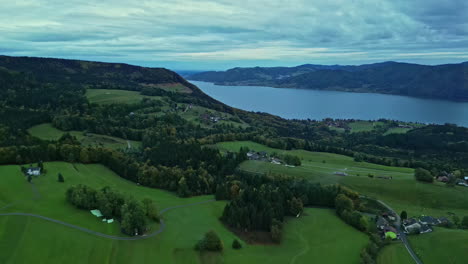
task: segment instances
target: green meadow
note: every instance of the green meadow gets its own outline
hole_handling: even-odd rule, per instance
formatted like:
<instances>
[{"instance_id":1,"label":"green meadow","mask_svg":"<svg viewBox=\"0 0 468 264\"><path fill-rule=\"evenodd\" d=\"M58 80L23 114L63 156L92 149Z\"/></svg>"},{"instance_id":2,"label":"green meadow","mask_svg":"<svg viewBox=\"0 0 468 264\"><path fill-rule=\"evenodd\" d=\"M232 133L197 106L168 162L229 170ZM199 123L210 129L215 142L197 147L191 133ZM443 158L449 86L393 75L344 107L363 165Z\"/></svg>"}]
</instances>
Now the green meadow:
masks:
<instances>
[{"instance_id":1,"label":"green meadow","mask_svg":"<svg viewBox=\"0 0 468 264\"><path fill-rule=\"evenodd\" d=\"M379 253L377 259L377 264L413 264L415 263L408 252L403 243L397 242L399 243L393 243L384 247Z\"/></svg>"},{"instance_id":2,"label":"green meadow","mask_svg":"<svg viewBox=\"0 0 468 264\"><path fill-rule=\"evenodd\" d=\"M438 216L448 216L448 212L455 213L462 217L468 214L468 188L459 186L453 187L448 187L440 183L429 184L418 182L414 179L414 170L410 168L395 167L373 164L365 162L356 162L350 157L331 153L313 152L301 150L292 150L288 151L270 148L263 145L248 141L218 142L217 147L222 151L237 151L243 146L256 151L265 151L270 154L275 153L281 154L286 153L297 156L301 159L302 165L294 168L258 161L246 161L239 167L246 171L263 173L270 172L295 176L324 184L330 184L339 183L349 187L365 195L382 200L391 206L397 211L406 210L410 216L429 215ZM349 176L337 176L334 172L346 172ZM393 177L391 179L382 179L377 176ZM370 179L369 174L375 176Z\"/></svg>"},{"instance_id":3,"label":"green meadow","mask_svg":"<svg viewBox=\"0 0 468 264\"><path fill-rule=\"evenodd\" d=\"M97 134L91 133L85 133L81 131L71 131L67 133L69 133L77 138L83 145L88 146L103 146L114 149L126 149L130 145L131 148L137 148L141 147L141 142L137 141L127 140L120 138ZM57 140L67 132L58 129L54 127L49 123L42 124L31 127L28 131L31 135L39 138L45 140Z\"/></svg>"},{"instance_id":4,"label":"green meadow","mask_svg":"<svg viewBox=\"0 0 468 264\"><path fill-rule=\"evenodd\" d=\"M437 264L441 263L456 264L466 263L468 256L468 231L453 229L437 228L431 233L412 236L409 236L409 240L412 247L423 263L428 264ZM377 261L378 264L391 264L395 263L404 264L410 264L414 263L407 252L403 244L393 244L386 247L380 252Z\"/></svg>"},{"instance_id":5,"label":"green meadow","mask_svg":"<svg viewBox=\"0 0 468 264\"><path fill-rule=\"evenodd\" d=\"M378 127L383 125L385 123L381 122L365 121L357 121L349 123L350 129L351 127L351 132L355 133L358 132L370 131L373 130Z\"/></svg>"},{"instance_id":6,"label":"green meadow","mask_svg":"<svg viewBox=\"0 0 468 264\"><path fill-rule=\"evenodd\" d=\"M86 89L86 96L90 103L103 104L121 103L130 104L138 103L144 98L158 99L161 97L155 96L146 96L142 95L137 91L120 90L110 89Z\"/></svg>"},{"instance_id":7,"label":"green meadow","mask_svg":"<svg viewBox=\"0 0 468 264\"><path fill-rule=\"evenodd\" d=\"M117 241L99 237L51 222L36 218L23 216L0 216L0 263L30 263L40 259L47 259L47 263L146 263L150 262L163 263L258 263L267 259L271 263L308 263L314 259L320 259L322 263L359 263L359 251L367 242L367 237L346 224L336 217L333 210L308 208L300 218L287 219L282 245L249 245L243 242L243 249L235 250L231 248L231 243L236 236L225 228L219 220L225 203L220 201L180 208L169 211L163 215L167 228L158 236L136 241ZM102 222L87 211L74 208L65 201L65 192L68 187L81 183L97 188L107 186L138 199L149 198L155 201L159 209L213 199L212 195L189 198L180 198L169 192L140 186L119 177L102 165L92 164L88 165L59 162L45 163L46 174L33 179L33 186L28 183L17 165L0 166L0 207L11 204L8 208L0 209L0 213L17 212L38 214L107 234L120 235L118 223L107 224ZM192 248L205 232L212 229L219 234L225 246L224 252L199 254ZM66 182L62 183L57 182L57 176L59 172L63 174ZM159 229L159 224L153 223L150 230Z\"/></svg>"}]
</instances>

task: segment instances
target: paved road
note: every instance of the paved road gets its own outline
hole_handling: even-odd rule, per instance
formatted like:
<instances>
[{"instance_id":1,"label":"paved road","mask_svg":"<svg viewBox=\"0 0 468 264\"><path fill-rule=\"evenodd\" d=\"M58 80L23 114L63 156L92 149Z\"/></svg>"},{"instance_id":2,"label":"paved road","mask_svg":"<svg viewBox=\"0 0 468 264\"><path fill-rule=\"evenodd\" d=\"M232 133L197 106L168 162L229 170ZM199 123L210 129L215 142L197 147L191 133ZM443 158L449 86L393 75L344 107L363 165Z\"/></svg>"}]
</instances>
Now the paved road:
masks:
<instances>
[{"instance_id":1,"label":"paved road","mask_svg":"<svg viewBox=\"0 0 468 264\"><path fill-rule=\"evenodd\" d=\"M421 261L413 250L407 239L406 235L401 229L401 219L399 215L388 205L382 201L378 200L375 200L385 207L390 211L392 211L396 216L396 228L400 237L401 240L405 246L408 252L416 263L419 264L423 264L423 262Z\"/></svg>"},{"instance_id":2,"label":"paved road","mask_svg":"<svg viewBox=\"0 0 468 264\"><path fill-rule=\"evenodd\" d=\"M134 240L140 240L153 237L163 232L166 226L164 220L160 218L160 225L159 229L147 235L140 236L128 237L115 236L102 233L98 232L85 228L58 220L43 216L35 214L23 213L4 213L0 215L1 216L26 216L39 218L48 221L59 224L78 230L94 235L105 238L115 240L125 240L129 241ZM169 207L164 209L160 211L160 216L166 212L174 209L192 206L202 204L213 202L216 201L213 199L211 200L203 201L199 202L176 206ZM6 207L11 206L11 204L6 206ZM6 208L4 207L0 209L0 210Z\"/></svg>"}]
</instances>

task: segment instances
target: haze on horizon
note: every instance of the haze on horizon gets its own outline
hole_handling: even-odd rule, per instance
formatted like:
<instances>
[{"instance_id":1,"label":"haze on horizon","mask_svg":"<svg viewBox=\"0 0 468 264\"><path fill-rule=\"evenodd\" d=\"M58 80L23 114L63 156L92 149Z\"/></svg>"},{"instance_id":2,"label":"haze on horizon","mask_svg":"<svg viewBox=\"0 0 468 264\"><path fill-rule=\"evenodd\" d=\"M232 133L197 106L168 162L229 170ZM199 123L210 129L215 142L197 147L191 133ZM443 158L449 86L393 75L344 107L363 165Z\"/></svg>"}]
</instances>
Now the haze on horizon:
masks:
<instances>
[{"instance_id":1,"label":"haze on horizon","mask_svg":"<svg viewBox=\"0 0 468 264\"><path fill-rule=\"evenodd\" d=\"M319 64L363 64L391 60L427 64L457 63L468 60L468 1L464 0L380 0L330 0L326 1L306 0L273 1L259 0L239 0L234 2L226 0L206 1L147 1L107 0L84 3L80 1L30 0L2 1L2 15L0 19L0 55L52 57L127 63L146 66L196 70L223 69L240 66L291 66L308 63Z\"/></svg>"}]
</instances>

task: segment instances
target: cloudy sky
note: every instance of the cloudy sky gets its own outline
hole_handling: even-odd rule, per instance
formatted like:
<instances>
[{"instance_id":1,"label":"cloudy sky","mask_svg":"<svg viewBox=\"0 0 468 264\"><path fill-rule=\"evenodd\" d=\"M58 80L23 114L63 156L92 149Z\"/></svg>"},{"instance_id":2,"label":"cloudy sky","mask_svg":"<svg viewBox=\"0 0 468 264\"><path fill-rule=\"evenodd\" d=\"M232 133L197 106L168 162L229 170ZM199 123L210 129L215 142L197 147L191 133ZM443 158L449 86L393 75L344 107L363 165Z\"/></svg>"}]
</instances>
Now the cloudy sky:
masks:
<instances>
[{"instance_id":1,"label":"cloudy sky","mask_svg":"<svg viewBox=\"0 0 468 264\"><path fill-rule=\"evenodd\" d=\"M235 0L194 1L180 0L154 0L150 1L110 0L88 1L62 0L0 0L0 55L54 57L129 63L147 66L159 66L175 69L224 69L237 66L289 66L307 63L322 64L359 64L390 60L431 64L451 63L468 61L468 0Z\"/></svg>"}]
</instances>

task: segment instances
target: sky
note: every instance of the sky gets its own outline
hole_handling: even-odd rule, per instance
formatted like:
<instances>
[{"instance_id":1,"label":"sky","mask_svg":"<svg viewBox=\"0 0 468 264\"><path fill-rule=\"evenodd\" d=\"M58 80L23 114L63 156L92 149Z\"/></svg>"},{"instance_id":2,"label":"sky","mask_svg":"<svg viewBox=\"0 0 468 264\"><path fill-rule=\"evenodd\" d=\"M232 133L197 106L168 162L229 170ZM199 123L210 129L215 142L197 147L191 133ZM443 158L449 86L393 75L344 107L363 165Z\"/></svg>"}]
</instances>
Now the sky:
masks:
<instances>
[{"instance_id":1,"label":"sky","mask_svg":"<svg viewBox=\"0 0 468 264\"><path fill-rule=\"evenodd\" d=\"M240 0L193 1L179 0L156 0L150 1L108 0L90 1L60 0L0 0L0 51L1 55L51 57L127 63L153 67L164 67L176 70L220 70L235 67L272 66L292 66L309 63L314 64L364 64L391 60L424 64L456 63L468 60L468 0Z\"/></svg>"}]
</instances>

